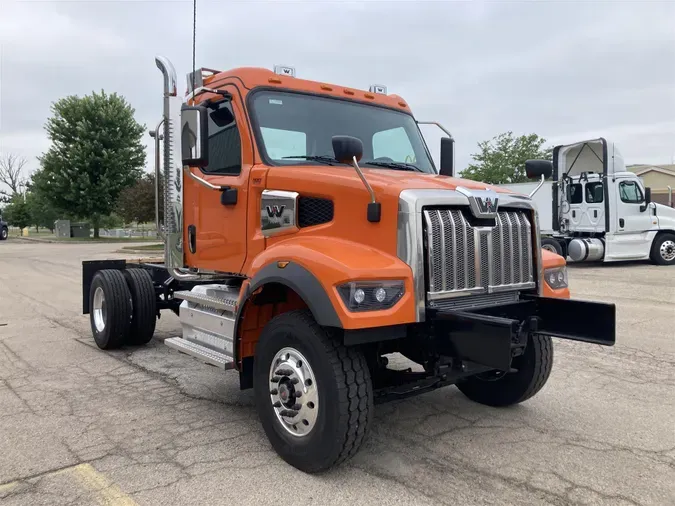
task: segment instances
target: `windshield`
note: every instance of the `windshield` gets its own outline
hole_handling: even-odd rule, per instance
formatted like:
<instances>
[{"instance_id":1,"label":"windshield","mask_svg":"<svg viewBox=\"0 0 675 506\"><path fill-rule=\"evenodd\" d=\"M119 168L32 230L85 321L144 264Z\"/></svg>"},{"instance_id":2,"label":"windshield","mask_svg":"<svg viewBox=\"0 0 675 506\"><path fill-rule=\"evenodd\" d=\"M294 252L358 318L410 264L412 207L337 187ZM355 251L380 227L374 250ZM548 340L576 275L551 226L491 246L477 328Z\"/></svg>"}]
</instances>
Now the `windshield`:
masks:
<instances>
[{"instance_id":1,"label":"windshield","mask_svg":"<svg viewBox=\"0 0 675 506\"><path fill-rule=\"evenodd\" d=\"M286 92L264 91L255 93L252 105L252 110L258 131L258 137L262 143L261 150L274 165L337 163L333 158L332 137L336 135L348 135L362 139L364 152L360 164L367 166L370 161L376 163L371 168L414 170L435 174L433 165L416 123L411 115L385 108L338 99Z\"/></svg>"}]
</instances>

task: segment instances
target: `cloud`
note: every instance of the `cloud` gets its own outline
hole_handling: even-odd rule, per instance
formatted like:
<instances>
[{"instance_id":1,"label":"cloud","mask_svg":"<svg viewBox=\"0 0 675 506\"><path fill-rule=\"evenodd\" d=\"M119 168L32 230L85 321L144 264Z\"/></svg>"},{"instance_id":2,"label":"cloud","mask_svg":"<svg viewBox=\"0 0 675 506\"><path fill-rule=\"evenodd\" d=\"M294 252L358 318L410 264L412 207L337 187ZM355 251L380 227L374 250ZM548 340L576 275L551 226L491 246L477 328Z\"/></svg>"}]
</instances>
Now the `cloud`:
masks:
<instances>
[{"instance_id":1,"label":"cloud","mask_svg":"<svg viewBox=\"0 0 675 506\"><path fill-rule=\"evenodd\" d=\"M628 163L667 163L675 153L675 30L675 2L500 2L376 1L366 2L292 1L198 2L197 65L222 69L243 66L271 67L277 62L296 66L299 77L367 89L370 83L381 83L407 100L418 118L439 120L451 130L456 140L458 167L466 167L478 142L512 129L517 134L536 132L552 142L566 142L601 135L615 139ZM156 54L169 56L178 70L181 92L192 63L192 2L4 2L0 19L0 150L19 151L31 157L30 168L37 168L37 157L48 145L43 128L52 102L68 94L82 94L101 89L122 93L136 109L137 120L152 129L160 116L162 79L153 62ZM433 153L438 153L438 134L426 128ZM154 158L148 137L148 164Z\"/></svg>"}]
</instances>

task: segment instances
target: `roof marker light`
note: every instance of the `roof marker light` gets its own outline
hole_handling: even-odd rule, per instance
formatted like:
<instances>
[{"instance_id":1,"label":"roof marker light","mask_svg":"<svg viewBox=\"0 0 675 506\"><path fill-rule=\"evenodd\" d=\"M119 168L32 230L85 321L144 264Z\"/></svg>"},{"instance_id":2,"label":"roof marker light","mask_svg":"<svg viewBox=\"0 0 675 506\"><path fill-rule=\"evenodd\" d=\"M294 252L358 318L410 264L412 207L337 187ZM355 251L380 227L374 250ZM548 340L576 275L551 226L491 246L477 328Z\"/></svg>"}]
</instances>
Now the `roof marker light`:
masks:
<instances>
[{"instance_id":1,"label":"roof marker light","mask_svg":"<svg viewBox=\"0 0 675 506\"><path fill-rule=\"evenodd\" d=\"M274 73L280 75L292 77L295 77L296 73L295 72L295 68L293 67L281 65L275 65L274 68Z\"/></svg>"},{"instance_id":2,"label":"roof marker light","mask_svg":"<svg viewBox=\"0 0 675 506\"><path fill-rule=\"evenodd\" d=\"M379 85L375 84L369 87L369 91L372 93L387 95L387 87L383 85Z\"/></svg>"}]
</instances>

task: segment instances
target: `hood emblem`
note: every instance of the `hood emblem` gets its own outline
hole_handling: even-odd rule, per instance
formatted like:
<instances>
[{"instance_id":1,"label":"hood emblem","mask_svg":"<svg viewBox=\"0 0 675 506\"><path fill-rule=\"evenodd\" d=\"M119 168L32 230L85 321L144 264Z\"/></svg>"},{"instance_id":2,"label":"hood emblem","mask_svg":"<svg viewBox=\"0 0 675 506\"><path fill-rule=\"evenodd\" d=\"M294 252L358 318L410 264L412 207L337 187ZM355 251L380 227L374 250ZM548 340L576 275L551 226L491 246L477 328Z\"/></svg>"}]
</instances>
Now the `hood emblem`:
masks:
<instances>
[{"instance_id":1,"label":"hood emblem","mask_svg":"<svg viewBox=\"0 0 675 506\"><path fill-rule=\"evenodd\" d=\"M498 211L499 197L497 193L491 190L472 190L462 187L458 187L457 191L467 197L469 201L469 205L472 213L476 218L487 219L495 218Z\"/></svg>"}]
</instances>

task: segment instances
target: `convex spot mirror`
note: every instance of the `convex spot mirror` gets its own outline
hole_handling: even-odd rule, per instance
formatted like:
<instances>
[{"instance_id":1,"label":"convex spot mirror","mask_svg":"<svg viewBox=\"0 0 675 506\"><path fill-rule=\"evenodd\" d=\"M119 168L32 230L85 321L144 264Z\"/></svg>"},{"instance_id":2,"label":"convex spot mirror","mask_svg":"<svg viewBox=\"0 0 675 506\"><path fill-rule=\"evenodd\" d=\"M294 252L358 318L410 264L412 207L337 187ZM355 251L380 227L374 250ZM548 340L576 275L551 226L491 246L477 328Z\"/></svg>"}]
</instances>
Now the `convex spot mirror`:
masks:
<instances>
[{"instance_id":1,"label":"convex spot mirror","mask_svg":"<svg viewBox=\"0 0 675 506\"><path fill-rule=\"evenodd\" d=\"M181 110L181 142L182 164L188 166L204 167L208 165L208 111L205 107L199 106L188 106L184 105Z\"/></svg>"}]
</instances>

